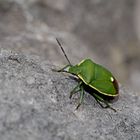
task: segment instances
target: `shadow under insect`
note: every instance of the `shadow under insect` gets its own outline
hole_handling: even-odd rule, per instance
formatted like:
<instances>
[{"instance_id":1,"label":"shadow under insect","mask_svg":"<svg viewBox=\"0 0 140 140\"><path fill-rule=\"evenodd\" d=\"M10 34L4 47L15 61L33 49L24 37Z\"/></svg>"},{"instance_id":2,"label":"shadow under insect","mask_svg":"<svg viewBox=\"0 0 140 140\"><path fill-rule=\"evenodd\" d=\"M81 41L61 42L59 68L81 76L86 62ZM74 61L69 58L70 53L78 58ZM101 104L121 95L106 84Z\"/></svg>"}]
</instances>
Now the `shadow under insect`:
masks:
<instances>
[{"instance_id":1,"label":"shadow under insect","mask_svg":"<svg viewBox=\"0 0 140 140\"><path fill-rule=\"evenodd\" d=\"M88 93L95 98L95 100L99 103L101 107L105 108L109 107L105 105L107 104L104 103L105 100L105 102L109 103L113 103L117 101L119 97L120 96L115 97L111 96L107 96L102 94L96 90L87 85L83 83L84 90ZM96 96L98 96L102 98L104 100L102 103L97 100Z\"/></svg>"}]
</instances>

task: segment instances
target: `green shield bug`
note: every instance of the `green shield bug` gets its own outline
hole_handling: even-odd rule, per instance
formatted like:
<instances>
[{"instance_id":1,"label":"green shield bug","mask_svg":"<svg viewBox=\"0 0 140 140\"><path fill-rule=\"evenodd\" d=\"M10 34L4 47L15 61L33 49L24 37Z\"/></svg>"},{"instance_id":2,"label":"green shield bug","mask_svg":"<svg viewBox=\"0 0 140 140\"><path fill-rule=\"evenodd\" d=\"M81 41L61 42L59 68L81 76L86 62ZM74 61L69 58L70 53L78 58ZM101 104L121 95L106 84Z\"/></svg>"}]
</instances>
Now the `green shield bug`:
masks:
<instances>
[{"instance_id":1,"label":"green shield bug","mask_svg":"<svg viewBox=\"0 0 140 140\"><path fill-rule=\"evenodd\" d=\"M82 103L84 98L85 90L84 85L89 88L94 90L95 91L94 93L90 93L101 106L101 107L105 108L109 108L115 111L116 111L115 109L111 107L108 100L106 100L108 98L113 97L117 97L119 94L119 90L118 83L114 76L113 76L111 72L102 66L96 63L89 59L85 59L80 62L79 64L73 65L72 65L67 56L63 48L58 39L56 39L59 46L63 53L69 64L59 70L55 70L55 71L60 72L66 72L76 76L79 80L79 81L75 88L71 91L70 96L71 99L72 95L80 91L80 97L78 105L76 108L77 110ZM102 103L106 104L105 105L104 107ZM105 98L103 97L106 97L106 99Z\"/></svg>"}]
</instances>

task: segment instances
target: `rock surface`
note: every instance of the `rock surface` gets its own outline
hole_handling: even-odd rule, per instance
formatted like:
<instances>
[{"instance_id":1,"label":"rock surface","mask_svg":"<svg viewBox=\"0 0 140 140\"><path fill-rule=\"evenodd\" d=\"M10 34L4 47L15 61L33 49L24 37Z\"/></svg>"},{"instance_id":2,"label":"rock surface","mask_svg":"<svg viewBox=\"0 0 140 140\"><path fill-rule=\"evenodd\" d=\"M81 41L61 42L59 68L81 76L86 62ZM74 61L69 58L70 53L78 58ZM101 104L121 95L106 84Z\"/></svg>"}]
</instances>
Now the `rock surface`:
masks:
<instances>
[{"instance_id":1,"label":"rock surface","mask_svg":"<svg viewBox=\"0 0 140 140\"><path fill-rule=\"evenodd\" d=\"M85 98L84 103L78 110L75 110L76 102L77 104L78 94L70 100L69 97L69 93L76 83L74 79L67 74L52 72L51 68L55 68L46 61L42 61L38 59L33 56L24 56L24 55L5 50L1 50L0 53L0 139L3 140L94 140L92 139L101 140L140 140L140 98L138 94L124 88L125 87L120 86L120 95L119 100L113 103L112 106L117 109L116 113L111 110L107 109L102 109L90 95L86 94Z\"/></svg>"}]
</instances>

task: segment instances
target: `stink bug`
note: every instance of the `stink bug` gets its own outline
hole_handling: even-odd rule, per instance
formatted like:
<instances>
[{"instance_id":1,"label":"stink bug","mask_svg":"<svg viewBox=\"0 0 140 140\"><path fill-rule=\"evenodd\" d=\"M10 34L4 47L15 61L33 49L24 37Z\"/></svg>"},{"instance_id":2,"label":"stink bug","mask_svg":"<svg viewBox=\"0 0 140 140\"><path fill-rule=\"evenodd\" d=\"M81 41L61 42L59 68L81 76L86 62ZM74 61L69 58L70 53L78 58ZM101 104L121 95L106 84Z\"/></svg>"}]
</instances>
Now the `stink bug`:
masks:
<instances>
[{"instance_id":1,"label":"stink bug","mask_svg":"<svg viewBox=\"0 0 140 140\"><path fill-rule=\"evenodd\" d=\"M116 111L115 109L110 106L108 101L103 97L105 97L109 98L110 97L117 97L119 94L119 89L117 80L116 80L112 74L112 73L102 66L96 63L89 59L85 59L80 62L79 64L73 65L72 65L67 56L63 48L58 39L56 39L57 42L64 55L67 60L69 64L59 70L55 70L55 71L60 72L66 72L76 76L79 80L79 81L76 87L72 90L70 94L70 99L72 96L72 95L79 91L80 91L80 97L78 105L76 108L77 110L83 101L85 92L84 89L84 85L89 88L94 90L96 92L90 93L101 106L101 107L108 108L112 109L112 110ZM102 104L103 103L107 106L103 106Z\"/></svg>"}]
</instances>

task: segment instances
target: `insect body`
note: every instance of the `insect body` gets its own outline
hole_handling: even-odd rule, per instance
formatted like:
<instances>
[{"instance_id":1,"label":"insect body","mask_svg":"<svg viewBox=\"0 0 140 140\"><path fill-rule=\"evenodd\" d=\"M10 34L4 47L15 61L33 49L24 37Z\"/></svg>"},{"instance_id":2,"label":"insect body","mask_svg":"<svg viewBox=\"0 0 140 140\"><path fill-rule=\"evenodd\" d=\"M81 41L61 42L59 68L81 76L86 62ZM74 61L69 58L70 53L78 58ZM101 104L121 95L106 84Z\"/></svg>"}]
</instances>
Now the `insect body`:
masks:
<instances>
[{"instance_id":1,"label":"insect body","mask_svg":"<svg viewBox=\"0 0 140 140\"><path fill-rule=\"evenodd\" d=\"M103 107L104 107L101 103L101 102L105 104L106 105L105 108L109 107L115 111L117 111L109 105L108 101L107 101L99 95L103 95L107 97L114 97L119 95L118 90L119 90L117 81L112 74L112 73L102 66L93 62L92 60L88 59L86 59L82 61L78 64L73 66L70 62L66 54L59 41L56 39L67 60L69 64L67 65L63 68L59 70L56 71L59 72L66 72L72 74L76 76L80 79L80 81L76 87L72 90L70 94L70 97L71 99L72 95L79 91L80 91L80 99L77 108L77 110L82 103L84 98L85 91L84 93L84 84L98 92L96 93L92 93L98 103ZM100 94L97 94L98 93Z\"/></svg>"}]
</instances>

